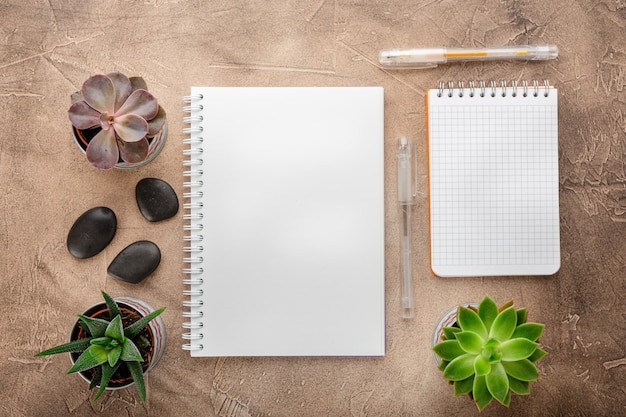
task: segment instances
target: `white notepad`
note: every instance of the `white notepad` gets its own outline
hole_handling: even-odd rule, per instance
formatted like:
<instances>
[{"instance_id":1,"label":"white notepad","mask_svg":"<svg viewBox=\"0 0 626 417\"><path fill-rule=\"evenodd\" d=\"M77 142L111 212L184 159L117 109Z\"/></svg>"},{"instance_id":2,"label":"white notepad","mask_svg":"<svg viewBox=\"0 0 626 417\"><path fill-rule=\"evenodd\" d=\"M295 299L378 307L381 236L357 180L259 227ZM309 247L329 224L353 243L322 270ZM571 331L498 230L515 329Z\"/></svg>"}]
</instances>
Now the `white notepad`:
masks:
<instances>
[{"instance_id":1,"label":"white notepad","mask_svg":"<svg viewBox=\"0 0 626 417\"><path fill-rule=\"evenodd\" d=\"M455 86L429 90L427 94L430 200L431 265L434 273L443 277L462 276L548 275L557 272L560 266L558 175L558 129L557 90L546 85L502 86L480 84L469 88Z\"/></svg>"},{"instance_id":2,"label":"white notepad","mask_svg":"<svg viewBox=\"0 0 626 417\"><path fill-rule=\"evenodd\" d=\"M192 87L187 111L191 112L187 155L187 233L188 295L184 338L190 340L183 346L195 356L383 356L385 351L384 284L384 173L383 164L384 104L383 89L379 87L321 88L282 88Z\"/></svg>"}]
</instances>

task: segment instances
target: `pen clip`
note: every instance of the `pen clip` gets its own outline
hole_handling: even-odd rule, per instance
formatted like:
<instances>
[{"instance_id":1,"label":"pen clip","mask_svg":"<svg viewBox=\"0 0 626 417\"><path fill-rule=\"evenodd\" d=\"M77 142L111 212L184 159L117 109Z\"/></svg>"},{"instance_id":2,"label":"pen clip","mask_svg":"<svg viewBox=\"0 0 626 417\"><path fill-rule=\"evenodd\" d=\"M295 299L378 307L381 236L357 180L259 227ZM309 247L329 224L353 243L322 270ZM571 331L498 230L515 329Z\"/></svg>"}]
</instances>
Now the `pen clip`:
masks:
<instances>
[{"instance_id":1,"label":"pen clip","mask_svg":"<svg viewBox=\"0 0 626 417\"><path fill-rule=\"evenodd\" d=\"M417 194L417 167L416 160L417 156L416 149L412 140L405 137L400 137L398 144L398 152L399 176L398 180L400 201L408 202L412 202ZM407 170L405 163L409 165Z\"/></svg>"},{"instance_id":2,"label":"pen clip","mask_svg":"<svg viewBox=\"0 0 626 417\"><path fill-rule=\"evenodd\" d=\"M412 195L414 199L417 195L418 186L417 185L417 157L416 148L414 142L411 140L409 140L411 151L412 152L411 157L413 170L411 183L412 187Z\"/></svg>"},{"instance_id":3,"label":"pen clip","mask_svg":"<svg viewBox=\"0 0 626 417\"><path fill-rule=\"evenodd\" d=\"M433 62L429 63L418 63L408 64L404 66L408 68L406 69L430 69L435 68L439 65L436 63ZM398 65L398 67L402 67L402 65Z\"/></svg>"}]
</instances>

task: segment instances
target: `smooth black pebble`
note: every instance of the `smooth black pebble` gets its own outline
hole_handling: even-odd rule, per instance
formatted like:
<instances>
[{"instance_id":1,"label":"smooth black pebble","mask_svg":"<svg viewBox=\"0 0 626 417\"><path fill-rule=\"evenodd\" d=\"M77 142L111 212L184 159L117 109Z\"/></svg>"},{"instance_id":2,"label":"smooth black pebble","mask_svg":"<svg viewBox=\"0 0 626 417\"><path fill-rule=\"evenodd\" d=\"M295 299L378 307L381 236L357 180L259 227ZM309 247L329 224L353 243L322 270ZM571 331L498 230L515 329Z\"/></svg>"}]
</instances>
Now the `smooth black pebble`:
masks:
<instances>
[{"instance_id":1,"label":"smooth black pebble","mask_svg":"<svg viewBox=\"0 0 626 417\"><path fill-rule=\"evenodd\" d=\"M156 222L173 217L178 212L179 206L177 195L171 186L166 182L157 178L144 178L137 183L136 188L136 198L139 209L143 216L148 220L152 222Z\"/></svg>"},{"instance_id":2,"label":"smooth black pebble","mask_svg":"<svg viewBox=\"0 0 626 417\"><path fill-rule=\"evenodd\" d=\"M157 245L152 242L143 240L133 243L121 251L110 264L107 270L108 274L123 281L135 284L140 282L152 273L159 265L161 258L161 253Z\"/></svg>"},{"instance_id":3,"label":"smooth black pebble","mask_svg":"<svg viewBox=\"0 0 626 417\"><path fill-rule=\"evenodd\" d=\"M70 253L75 257L80 259L84 259L92 257L101 252L111 241L116 233L117 221L115 214L110 208L104 207L95 207L82 214L74 223L69 232L67 239L67 246Z\"/></svg>"}]
</instances>

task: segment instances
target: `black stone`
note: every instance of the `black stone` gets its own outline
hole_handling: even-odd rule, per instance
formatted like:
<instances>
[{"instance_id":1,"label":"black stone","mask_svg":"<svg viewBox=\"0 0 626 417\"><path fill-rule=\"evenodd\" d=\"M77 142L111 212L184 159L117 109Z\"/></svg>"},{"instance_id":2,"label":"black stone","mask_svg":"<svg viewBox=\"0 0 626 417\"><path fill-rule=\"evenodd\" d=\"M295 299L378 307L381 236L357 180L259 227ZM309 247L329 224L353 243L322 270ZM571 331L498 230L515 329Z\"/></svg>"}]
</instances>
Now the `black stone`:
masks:
<instances>
[{"instance_id":1,"label":"black stone","mask_svg":"<svg viewBox=\"0 0 626 417\"><path fill-rule=\"evenodd\" d=\"M110 208L104 207L95 207L82 214L74 223L69 232L67 239L67 246L70 253L75 257L80 259L84 259L92 257L101 252L111 241L116 233L117 223L115 214Z\"/></svg>"},{"instance_id":2,"label":"black stone","mask_svg":"<svg viewBox=\"0 0 626 417\"><path fill-rule=\"evenodd\" d=\"M136 198L140 211L145 218L153 223L173 217L178 212L179 206L177 195L171 186L166 182L160 179L154 178L144 178L137 183L136 188Z\"/></svg>"},{"instance_id":3,"label":"black stone","mask_svg":"<svg viewBox=\"0 0 626 417\"><path fill-rule=\"evenodd\" d=\"M123 281L135 284L140 282L152 273L159 265L161 258L161 254L157 245L149 241L138 241L128 246L120 252L110 264L107 270L108 274Z\"/></svg>"}]
</instances>

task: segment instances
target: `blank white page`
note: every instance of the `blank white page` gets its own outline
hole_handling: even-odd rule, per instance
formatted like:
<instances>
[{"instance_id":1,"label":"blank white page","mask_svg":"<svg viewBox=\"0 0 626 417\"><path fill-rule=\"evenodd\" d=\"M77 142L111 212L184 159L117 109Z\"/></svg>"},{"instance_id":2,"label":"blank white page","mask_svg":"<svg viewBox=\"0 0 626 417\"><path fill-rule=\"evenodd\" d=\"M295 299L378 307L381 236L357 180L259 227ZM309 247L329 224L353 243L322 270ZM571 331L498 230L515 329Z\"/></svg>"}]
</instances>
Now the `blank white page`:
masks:
<instances>
[{"instance_id":1,"label":"blank white page","mask_svg":"<svg viewBox=\"0 0 626 417\"><path fill-rule=\"evenodd\" d=\"M529 88L525 97L522 89L500 88L486 88L484 98L476 88L472 97L469 89L431 89L427 94L429 164L431 259L432 272L441 277L466 276L547 275L558 272L560 263L558 176L558 134L557 89L542 86Z\"/></svg>"},{"instance_id":2,"label":"blank white page","mask_svg":"<svg viewBox=\"0 0 626 417\"><path fill-rule=\"evenodd\" d=\"M384 288L384 171L383 166L384 100L382 87L311 88L248 88L192 87L192 95L202 94L202 122L192 123L192 128L201 126L202 154L201 198L202 207L202 272L197 275L204 282L194 287L203 294L191 297L192 303L200 300L203 305L190 309L202 317L191 318L191 327L202 324L196 335L203 338L193 342L202 348L191 352L193 356L383 356L385 351Z\"/></svg>"}]
</instances>

